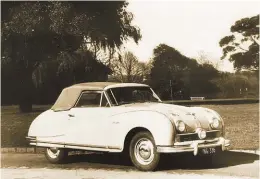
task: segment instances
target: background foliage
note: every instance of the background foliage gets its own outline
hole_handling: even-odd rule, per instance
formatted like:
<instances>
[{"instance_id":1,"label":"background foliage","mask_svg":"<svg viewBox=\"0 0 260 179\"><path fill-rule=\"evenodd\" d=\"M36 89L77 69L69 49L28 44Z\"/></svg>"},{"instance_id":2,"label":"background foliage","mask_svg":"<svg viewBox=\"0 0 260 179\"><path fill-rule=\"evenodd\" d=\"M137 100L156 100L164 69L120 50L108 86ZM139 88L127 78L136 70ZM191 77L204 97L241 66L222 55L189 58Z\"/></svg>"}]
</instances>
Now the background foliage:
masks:
<instances>
[{"instance_id":1,"label":"background foliage","mask_svg":"<svg viewBox=\"0 0 260 179\"><path fill-rule=\"evenodd\" d=\"M227 58L232 62L234 62L234 68L237 70L246 69L255 70L259 70L259 15L256 15L256 16L244 18L239 20L235 22L235 24L231 26L230 30L232 34L233 35L226 36L221 39L219 43L220 45L223 49L223 55L222 59Z\"/></svg>"},{"instance_id":2,"label":"background foliage","mask_svg":"<svg viewBox=\"0 0 260 179\"><path fill-rule=\"evenodd\" d=\"M151 85L163 100L190 99L190 96L202 96L207 99L218 98L231 98L258 97L259 87L259 15L244 18L237 21L230 28L231 34L221 39L219 43L223 50L223 59L228 59L234 63L235 73L222 72L204 56L195 59L187 57L176 49L166 44L159 44L154 48L152 58L146 63L140 61L132 52L120 50L123 43L130 39L137 43L141 38L141 30L132 24L134 16L127 8L128 3L123 1L107 2L89 1L83 2L37 1L27 2L10 2L3 1L1 12L2 18L1 25L1 46L2 105L19 104L21 112L30 112L33 104L53 104L62 89L76 83L95 81L109 81L145 83Z\"/></svg>"},{"instance_id":3,"label":"background foliage","mask_svg":"<svg viewBox=\"0 0 260 179\"><path fill-rule=\"evenodd\" d=\"M56 96L62 88L71 84L86 81L105 81L110 71L104 64L100 63L96 55L96 51L92 52L84 47L88 43L98 49L114 49L119 48L127 39L133 39L136 43L140 40L141 36L139 28L132 25L133 15L126 10L128 3L123 1L107 2L90 1L68 2L50 1L34 2L13 2L2 2L1 10L2 14L2 54L1 61L3 72L3 83L6 88L2 90L5 94L4 102L19 103L20 110L24 112L31 111L33 103L41 100L35 98L47 88L49 96L48 102L53 101L53 96ZM41 90L35 90L35 86L33 83L37 84L36 87L42 86ZM12 83L8 79L13 79Z\"/></svg>"}]
</instances>

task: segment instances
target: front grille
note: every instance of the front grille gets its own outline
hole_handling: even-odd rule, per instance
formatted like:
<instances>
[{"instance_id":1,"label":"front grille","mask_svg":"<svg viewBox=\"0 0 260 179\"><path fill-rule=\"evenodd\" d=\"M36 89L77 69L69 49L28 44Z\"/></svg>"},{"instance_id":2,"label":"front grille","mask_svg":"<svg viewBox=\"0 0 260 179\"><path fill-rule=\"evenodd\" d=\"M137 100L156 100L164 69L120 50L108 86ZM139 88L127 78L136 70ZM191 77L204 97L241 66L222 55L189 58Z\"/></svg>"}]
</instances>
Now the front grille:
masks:
<instances>
[{"instance_id":1,"label":"front grille","mask_svg":"<svg viewBox=\"0 0 260 179\"><path fill-rule=\"evenodd\" d=\"M200 140L197 133L189 133L187 134L177 134L176 140L178 141L176 142L183 142L187 141ZM207 134L205 139L202 140L208 140L213 139L219 137L220 137L220 131L216 130L214 131L207 131Z\"/></svg>"}]
</instances>

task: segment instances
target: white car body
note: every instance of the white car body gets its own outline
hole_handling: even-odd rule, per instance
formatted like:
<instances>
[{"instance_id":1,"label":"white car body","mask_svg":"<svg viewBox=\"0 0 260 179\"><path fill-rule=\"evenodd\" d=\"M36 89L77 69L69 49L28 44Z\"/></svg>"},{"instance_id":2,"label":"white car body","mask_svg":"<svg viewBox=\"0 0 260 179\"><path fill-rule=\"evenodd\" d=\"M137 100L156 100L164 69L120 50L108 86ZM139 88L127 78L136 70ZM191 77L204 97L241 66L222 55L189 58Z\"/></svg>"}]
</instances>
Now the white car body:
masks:
<instances>
[{"instance_id":1,"label":"white car body","mask_svg":"<svg viewBox=\"0 0 260 179\"><path fill-rule=\"evenodd\" d=\"M224 125L223 121L217 112L206 108L198 107L187 107L169 104L149 102L128 104L116 106L111 106L111 100L109 100L109 107L74 107L71 102L66 103L68 108L60 110L49 109L38 116L32 123L29 129L28 136L31 145L43 147L51 147L110 152L122 152L128 135L135 131L144 129L150 132L154 139L158 152L163 153L188 152L193 152L196 156L199 148L220 147L223 151L230 145L228 140L224 139ZM132 87L150 87L146 85L130 83L103 83L99 87L98 83L86 83L88 84L75 86L70 89L76 89L80 92L73 92L74 96L78 96L88 88L89 89L98 91L103 94L107 90L115 88ZM207 135L203 140L197 137L202 130L209 134L218 133L217 135L207 139ZM176 129L179 121L184 122L186 127L185 132L181 133ZM186 136L195 136L196 140L179 141L176 137ZM220 123L217 129L210 128L213 118L218 120ZM158 98L153 91L153 95Z\"/></svg>"}]
</instances>

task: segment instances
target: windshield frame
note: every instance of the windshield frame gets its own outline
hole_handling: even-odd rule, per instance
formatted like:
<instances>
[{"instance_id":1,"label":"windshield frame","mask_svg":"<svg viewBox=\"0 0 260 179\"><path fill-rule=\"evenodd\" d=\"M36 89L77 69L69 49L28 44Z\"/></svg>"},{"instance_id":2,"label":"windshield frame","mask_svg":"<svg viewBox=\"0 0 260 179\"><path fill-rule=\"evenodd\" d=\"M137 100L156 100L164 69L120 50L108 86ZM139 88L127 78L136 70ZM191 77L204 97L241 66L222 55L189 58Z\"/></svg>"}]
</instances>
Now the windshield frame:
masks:
<instances>
[{"instance_id":1,"label":"windshield frame","mask_svg":"<svg viewBox=\"0 0 260 179\"><path fill-rule=\"evenodd\" d=\"M118 101L115 96L112 90L115 88L134 88L134 87L138 88L142 87L143 89L143 87L149 89L152 93L153 97L157 99L159 104L160 103L162 102L158 95L157 95L151 87L147 86L127 86L123 87L112 87L105 90L104 91L108 100L109 100L111 107L113 106L117 106L122 105L124 104L119 104ZM129 104L134 103L139 103L137 102L132 102ZM111 95L108 94L109 90L111 94ZM113 101L115 101L115 104L112 102ZM113 100L111 98L112 95ZM147 100L146 102L148 102ZM152 102L151 100L150 102Z\"/></svg>"}]
</instances>

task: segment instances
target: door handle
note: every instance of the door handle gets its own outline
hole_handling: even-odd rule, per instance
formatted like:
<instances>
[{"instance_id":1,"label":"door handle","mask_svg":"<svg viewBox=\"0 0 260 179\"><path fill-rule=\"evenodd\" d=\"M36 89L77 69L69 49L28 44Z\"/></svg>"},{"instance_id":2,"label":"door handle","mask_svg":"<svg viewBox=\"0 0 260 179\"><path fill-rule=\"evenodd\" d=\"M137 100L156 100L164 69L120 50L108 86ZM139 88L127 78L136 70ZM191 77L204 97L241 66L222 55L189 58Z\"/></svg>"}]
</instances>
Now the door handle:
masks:
<instances>
[{"instance_id":1,"label":"door handle","mask_svg":"<svg viewBox=\"0 0 260 179\"><path fill-rule=\"evenodd\" d=\"M68 114L69 117L74 117L76 116L72 114Z\"/></svg>"}]
</instances>

